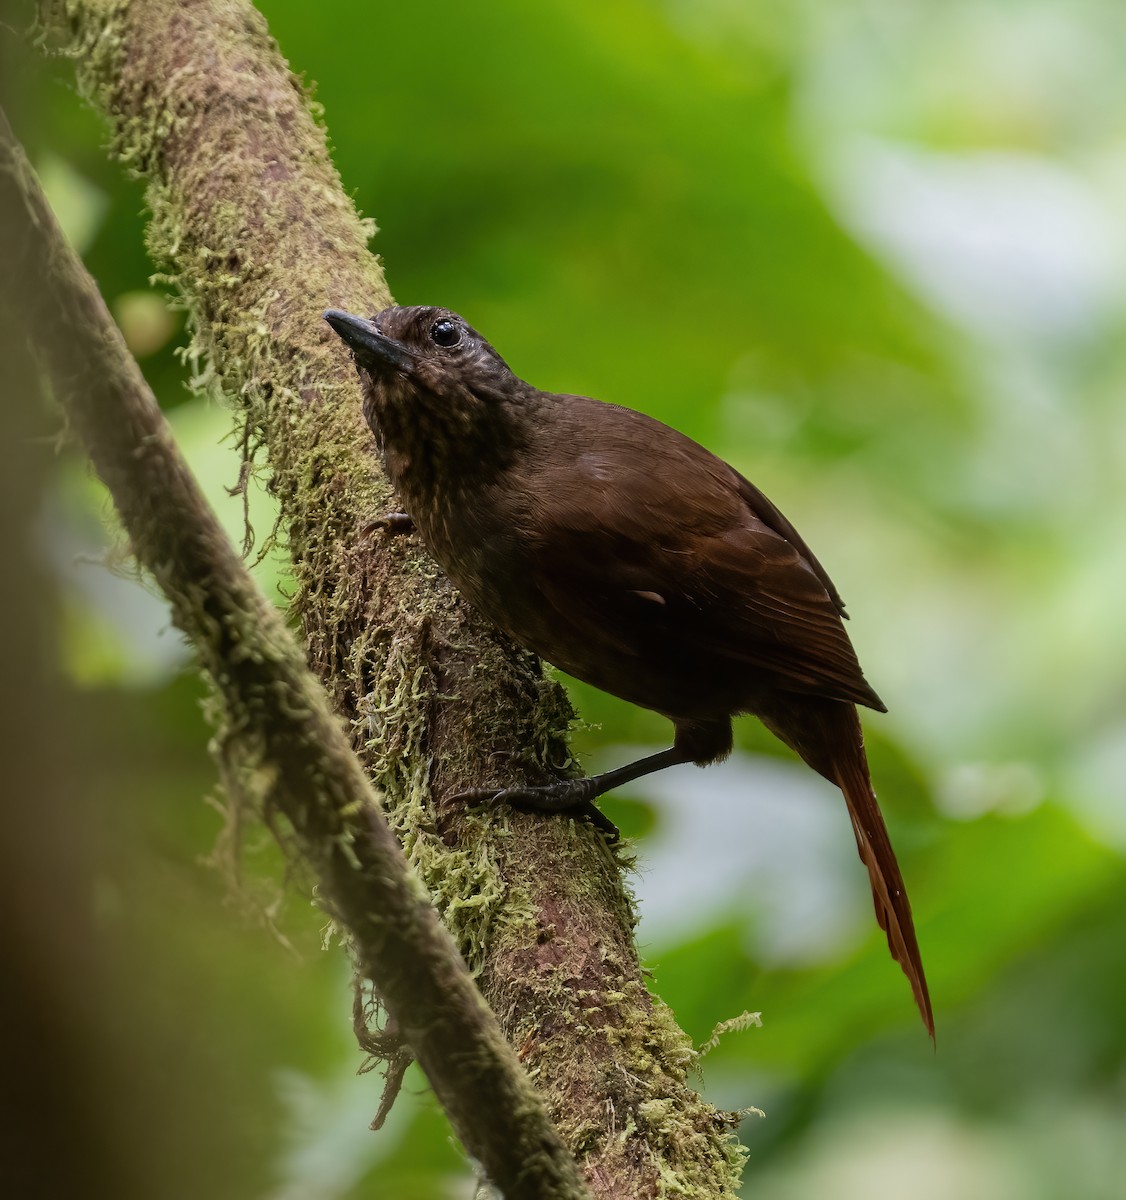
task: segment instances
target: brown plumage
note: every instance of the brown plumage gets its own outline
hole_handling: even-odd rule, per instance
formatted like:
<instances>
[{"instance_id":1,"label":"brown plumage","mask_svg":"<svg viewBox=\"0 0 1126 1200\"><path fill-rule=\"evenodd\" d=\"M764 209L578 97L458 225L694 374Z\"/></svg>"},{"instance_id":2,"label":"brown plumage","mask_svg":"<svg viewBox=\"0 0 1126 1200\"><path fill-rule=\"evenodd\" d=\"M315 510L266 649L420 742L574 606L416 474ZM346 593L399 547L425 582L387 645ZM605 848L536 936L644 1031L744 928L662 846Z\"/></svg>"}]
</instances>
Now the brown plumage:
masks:
<instances>
[{"instance_id":1,"label":"brown plumage","mask_svg":"<svg viewBox=\"0 0 1126 1200\"><path fill-rule=\"evenodd\" d=\"M731 752L733 715L752 714L845 795L861 858L868 870L878 919L933 1038L933 1017L907 895L870 780L856 704L886 711L864 676L843 624L844 606L825 570L778 508L733 468L687 437L643 414L583 397L545 393L517 378L492 347L457 315L443 308L389 308L368 321L333 309L325 317L352 350L362 381L365 415L378 440L390 476L427 547L464 596L510 636L571 675L671 719L676 730L673 748L590 779L474 794L557 810L582 807L607 790L676 762L712 763Z\"/></svg>"}]
</instances>

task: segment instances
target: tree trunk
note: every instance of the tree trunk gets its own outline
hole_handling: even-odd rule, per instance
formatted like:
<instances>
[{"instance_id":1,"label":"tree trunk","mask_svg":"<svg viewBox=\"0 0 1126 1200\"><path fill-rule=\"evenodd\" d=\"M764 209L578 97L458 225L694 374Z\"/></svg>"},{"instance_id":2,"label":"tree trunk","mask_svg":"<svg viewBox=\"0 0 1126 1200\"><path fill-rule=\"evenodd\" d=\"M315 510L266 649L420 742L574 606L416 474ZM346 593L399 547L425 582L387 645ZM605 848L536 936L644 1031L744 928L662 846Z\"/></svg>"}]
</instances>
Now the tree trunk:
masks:
<instances>
[{"instance_id":1,"label":"tree trunk","mask_svg":"<svg viewBox=\"0 0 1126 1200\"><path fill-rule=\"evenodd\" d=\"M539 780L542 770L565 760L570 706L535 658L490 629L462 603L414 538L370 531L370 521L396 506L363 423L352 367L319 317L325 306L372 313L391 302L379 265L365 245L372 229L357 217L328 158L323 133L255 9L237 0L63 0L43 5L42 19L50 44L74 55L81 89L110 118L113 152L147 181L150 250L189 312L194 360L203 385L220 389L241 415L248 455L263 451L293 559L294 607L306 639L309 661L352 730L353 745L380 789L393 827L598 1197L734 1196L741 1160L728 1117L704 1103L686 1082L696 1054L668 1011L645 987L632 935L634 916L621 872L630 864L587 825L510 811L468 812L442 803L442 797L473 785Z\"/></svg>"}]
</instances>

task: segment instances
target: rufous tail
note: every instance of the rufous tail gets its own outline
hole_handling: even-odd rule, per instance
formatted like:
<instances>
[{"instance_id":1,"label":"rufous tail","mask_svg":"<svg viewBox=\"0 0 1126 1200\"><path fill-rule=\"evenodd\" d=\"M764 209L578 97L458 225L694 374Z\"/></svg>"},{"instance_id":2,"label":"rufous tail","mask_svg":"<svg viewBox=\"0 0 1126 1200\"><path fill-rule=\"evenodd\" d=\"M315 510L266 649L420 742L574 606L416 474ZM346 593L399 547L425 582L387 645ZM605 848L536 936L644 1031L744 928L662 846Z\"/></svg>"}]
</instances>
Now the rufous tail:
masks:
<instances>
[{"instance_id":1,"label":"rufous tail","mask_svg":"<svg viewBox=\"0 0 1126 1200\"><path fill-rule=\"evenodd\" d=\"M877 920L886 934L892 956L906 974L925 1025L933 1041L935 1037L933 1012L905 886L871 782L859 719L855 706L846 702L794 696L784 710L763 718L768 727L802 756L815 769L838 785L846 800L861 860L868 870Z\"/></svg>"}]
</instances>

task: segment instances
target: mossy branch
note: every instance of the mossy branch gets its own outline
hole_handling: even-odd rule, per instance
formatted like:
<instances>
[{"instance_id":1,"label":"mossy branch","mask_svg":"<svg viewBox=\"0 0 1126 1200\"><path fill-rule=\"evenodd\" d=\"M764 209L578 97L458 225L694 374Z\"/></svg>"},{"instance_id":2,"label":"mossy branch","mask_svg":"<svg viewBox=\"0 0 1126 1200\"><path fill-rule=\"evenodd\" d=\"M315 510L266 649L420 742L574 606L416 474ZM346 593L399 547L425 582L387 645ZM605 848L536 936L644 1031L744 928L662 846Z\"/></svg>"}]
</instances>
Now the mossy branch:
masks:
<instances>
[{"instance_id":1,"label":"mossy branch","mask_svg":"<svg viewBox=\"0 0 1126 1200\"><path fill-rule=\"evenodd\" d=\"M0 112L0 204L3 256L21 285L18 314L56 395L111 494L139 562L153 575L172 606L174 620L193 643L228 718L239 722L230 733L265 811L282 820L318 879L331 912L347 930L359 967L376 987L470 1151L509 1197L579 1199L590 1195L536 1093L397 842L320 686L278 613L264 598L228 540L173 441L170 429L110 316L95 284L68 245Z\"/></svg>"},{"instance_id":2,"label":"mossy branch","mask_svg":"<svg viewBox=\"0 0 1126 1200\"><path fill-rule=\"evenodd\" d=\"M295 600L311 664L351 729L353 747L383 793L390 822L559 1127L598 1196L732 1197L738 1189L740 1155L728 1117L703 1102L687 1082L695 1053L666 1008L648 994L632 937L634 915L618 860L590 827L530 814L469 813L440 798L483 783L534 782L567 758L568 704L535 658L506 641L465 607L413 538L372 536L364 529L395 505L364 426L351 366L319 316L326 306L371 313L391 301L381 270L366 244L372 228L358 218L328 157L323 130L254 8L237 0L45 0L41 20L47 44L74 57L80 88L110 119L112 151L147 182L150 251L189 314L198 379L231 399L244 422L245 444L262 450L281 509L293 564ZM225 736L239 732L237 713Z\"/></svg>"}]
</instances>

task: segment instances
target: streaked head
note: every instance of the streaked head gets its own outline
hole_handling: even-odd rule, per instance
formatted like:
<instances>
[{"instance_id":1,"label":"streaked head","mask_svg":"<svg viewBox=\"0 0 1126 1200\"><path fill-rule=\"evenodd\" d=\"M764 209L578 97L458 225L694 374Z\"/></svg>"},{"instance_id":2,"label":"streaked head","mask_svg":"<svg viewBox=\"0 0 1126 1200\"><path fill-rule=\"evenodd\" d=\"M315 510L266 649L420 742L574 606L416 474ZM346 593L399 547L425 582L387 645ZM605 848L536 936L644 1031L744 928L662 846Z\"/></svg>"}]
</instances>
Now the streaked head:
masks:
<instances>
[{"instance_id":1,"label":"streaked head","mask_svg":"<svg viewBox=\"0 0 1126 1200\"><path fill-rule=\"evenodd\" d=\"M386 455L401 453L417 463L422 457L443 459L477 452L488 443L493 454L502 453L516 433L521 402L531 389L514 375L494 348L456 312L433 306L389 307L368 320L338 309L328 309L323 317L350 349L362 382L365 416Z\"/></svg>"}]
</instances>

